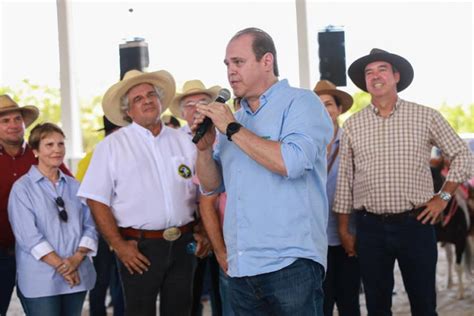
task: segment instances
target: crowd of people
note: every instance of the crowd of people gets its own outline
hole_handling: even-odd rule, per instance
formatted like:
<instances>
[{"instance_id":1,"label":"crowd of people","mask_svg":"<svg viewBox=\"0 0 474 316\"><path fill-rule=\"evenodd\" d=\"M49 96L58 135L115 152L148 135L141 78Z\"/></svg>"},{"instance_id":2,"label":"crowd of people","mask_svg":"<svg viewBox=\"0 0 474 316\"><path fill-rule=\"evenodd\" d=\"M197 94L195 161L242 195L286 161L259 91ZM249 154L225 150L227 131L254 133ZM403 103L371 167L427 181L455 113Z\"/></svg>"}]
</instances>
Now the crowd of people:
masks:
<instances>
[{"instance_id":1,"label":"crowd of people","mask_svg":"<svg viewBox=\"0 0 474 316\"><path fill-rule=\"evenodd\" d=\"M336 305L339 315L360 315L359 292L363 283L368 315L391 315L394 262L398 260L413 315L436 315L435 269L437 254L434 224L460 184L474 177L474 158L465 144L438 111L400 98L398 93L407 88L415 75L411 64L403 57L377 48L352 63L347 73L356 86L371 95L371 103L339 126L338 117L353 105L352 97L327 80L318 81L313 91L290 86L287 80L279 78L276 47L269 34L254 27L238 31L227 44L224 61L229 83L234 95L234 111L225 103L215 101L221 86L206 87L200 80L188 80L177 94L174 77L165 70L150 72L131 70L105 92L102 103L106 136L81 163L75 178L64 164L66 135L55 123L40 123L31 130L28 142L24 138L25 129L39 117L36 106L19 106L9 95L0 96L0 313L5 316L15 286L26 315L80 315L88 290L91 315L106 315L105 296L110 285L115 315L155 315L159 296L159 315L200 315L204 274L210 271L213 315L332 315ZM434 192L429 163L432 146L440 148L452 164L440 191ZM214 123L195 145L191 139L207 117ZM160 118L168 106L174 117Z\"/></svg>"}]
</instances>

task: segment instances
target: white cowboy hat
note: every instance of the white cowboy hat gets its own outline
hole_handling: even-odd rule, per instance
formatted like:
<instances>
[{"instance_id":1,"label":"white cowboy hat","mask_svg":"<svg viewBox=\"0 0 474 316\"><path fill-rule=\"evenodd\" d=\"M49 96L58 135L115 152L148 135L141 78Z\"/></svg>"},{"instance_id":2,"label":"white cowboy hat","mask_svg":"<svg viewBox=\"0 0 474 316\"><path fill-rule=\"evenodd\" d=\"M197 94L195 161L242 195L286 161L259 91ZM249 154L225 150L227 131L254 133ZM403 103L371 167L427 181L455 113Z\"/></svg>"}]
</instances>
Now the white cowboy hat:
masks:
<instances>
[{"instance_id":1,"label":"white cowboy hat","mask_svg":"<svg viewBox=\"0 0 474 316\"><path fill-rule=\"evenodd\" d=\"M182 93L177 93L171 102L170 106L170 110L174 116L184 119L181 114L180 105L181 100L185 97L192 95L201 94L208 94L213 101L216 98L221 88L220 86L213 86L207 89L204 85L200 80L191 80L186 82L185 82L183 86Z\"/></svg>"},{"instance_id":2,"label":"white cowboy hat","mask_svg":"<svg viewBox=\"0 0 474 316\"><path fill-rule=\"evenodd\" d=\"M174 79L170 73L164 70L147 73L136 70L130 70L124 75L123 79L109 88L105 94L102 101L102 105L105 116L114 124L120 126L124 126L130 124L124 117L121 108L121 98L134 86L144 83L148 83L161 89L163 93L160 100L162 106L161 111L163 112L168 106L175 94L175 83Z\"/></svg>"},{"instance_id":3,"label":"white cowboy hat","mask_svg":"<svg viewBox=\"0 0 474 316\"><path fill-rule=\"evenodd\" d=\"M8 95L0 95L0 114L15 111L21 112L25 126L26 127L30 126L39 116L39 109L33 105L29 105L21 107Z\"/></svg>"}]
</instances>

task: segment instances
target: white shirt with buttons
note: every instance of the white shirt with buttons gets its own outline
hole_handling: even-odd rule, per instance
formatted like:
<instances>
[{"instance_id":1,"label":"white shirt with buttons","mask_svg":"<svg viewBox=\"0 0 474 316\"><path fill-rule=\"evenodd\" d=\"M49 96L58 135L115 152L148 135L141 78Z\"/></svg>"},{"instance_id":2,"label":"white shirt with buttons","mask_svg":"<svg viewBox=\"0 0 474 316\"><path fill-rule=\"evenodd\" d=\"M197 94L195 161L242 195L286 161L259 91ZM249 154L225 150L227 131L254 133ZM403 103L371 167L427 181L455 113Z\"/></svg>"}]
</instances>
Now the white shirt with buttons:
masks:
<instances>
[{"instance_id":1,"label":"white shirt with buttons","mask_svg":"<svg viewBox=\"0 0 474 316\"><path fill-rule=\"evenodd\" d=\"M119 227L132 227L136 229L159 230L174 226L182 226L192 221L197 205L198 189L191 179L195 173L196 149L186 133L164 126L159 134L155 137L150 131L133 122L107 137L97 145L78 193L79 197L90 199L103 203L111 208Z\"/></svg>"}]
</instances>

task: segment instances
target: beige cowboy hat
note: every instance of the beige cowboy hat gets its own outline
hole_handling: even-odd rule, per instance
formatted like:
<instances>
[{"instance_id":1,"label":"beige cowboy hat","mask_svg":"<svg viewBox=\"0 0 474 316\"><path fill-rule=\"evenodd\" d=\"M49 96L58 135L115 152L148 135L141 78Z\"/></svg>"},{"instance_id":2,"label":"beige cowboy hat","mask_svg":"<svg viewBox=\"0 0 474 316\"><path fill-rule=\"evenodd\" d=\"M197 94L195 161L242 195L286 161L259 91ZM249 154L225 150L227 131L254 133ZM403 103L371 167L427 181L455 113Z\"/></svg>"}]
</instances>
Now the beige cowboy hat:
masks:
<instances>
[{"instance_id":1,"label":"beige cowboy hat","mask_svg":"<svg viewBox=\"0 0 474 316\"><path fill-rule=\"evenodd\" d=\"M192 95L199 94L208 94L213 101L216 98L221 88L220 86L213 86L207 89L204 85L200 80L191 80L185 82L183 86L182 93L177 93L173 99L170 105L170 110L174 116L184 119L181 115L180 104L181 100L185 97Z\"/></svg>"},{"instance_id":2,"label":"beige cowboy hat","mask_svg":"<svg viewBox=\"0 0 474 316\"><path fill-rule=\"evenodd\" d=\"M365 77L365 69L368 64L378 61L384 61L390 64L397 69L400 74L400 79L397 85L397 91L400 92L410 85L414 77L414 71L412 65L404 58L398 55L377 48L373 48L368 55L362 57L353 62L348 69L348 74L354 84L362 90L367 92Z\"/></svg>"},{"instance_id":3,"label":"beige cowboy hat","mask_svg":"<svg viewBox=\"0 0 474 316\"><path fill-rule=\"evenodd\" d=\"M335 97L336 101L342 108L341 114L345 112L350 109L353 104L353 100L352 96L345 92L337 89L336 85L331 82L327 80L322 80L318 82L313 90L318 96L326 94Z\"/></svg>"},{"instance_id":4,"label":"beige cowboy hat","mask_svg":"<svg viewBox=\"0 0 474 316\"><path fill-rule=\"evenodd\" d=\"M120 126L124 126L130 124L123 116L121 109L121 98L134 86L144 83L148 83L158 87L162 90L163 94L162 98L160 99L162 107L161 109L162 113L168 106L175 94L175 83L174 79L170 73L164 70L148 73L137 70L130 70L124 75L123 79L109 88L105 94L102 101L102 105L105 116L114 124Z\"/></svg>"},{"instance_id":5,"label":"beige cowboy hat","mask_svg":"<svg viewBox=\"0 0 474 316\"><path fill-rule=\"evenodd\" d=\"M33 105L29 105L21 107L8 95L0 95L0 114L9 112L14 111L20 111L22 115L24 121L25 127L29 126L38 118L39 114L39 109Z\"/></svg>"}]
</instances>

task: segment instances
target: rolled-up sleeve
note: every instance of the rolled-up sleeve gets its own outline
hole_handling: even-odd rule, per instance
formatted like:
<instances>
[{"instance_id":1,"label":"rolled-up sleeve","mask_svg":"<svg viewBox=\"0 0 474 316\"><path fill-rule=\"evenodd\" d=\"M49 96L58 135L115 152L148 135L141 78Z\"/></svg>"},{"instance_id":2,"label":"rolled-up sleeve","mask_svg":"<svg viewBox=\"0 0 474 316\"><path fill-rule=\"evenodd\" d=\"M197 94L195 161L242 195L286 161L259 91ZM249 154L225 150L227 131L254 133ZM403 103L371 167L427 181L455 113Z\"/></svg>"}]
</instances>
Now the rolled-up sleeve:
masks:
<instances>
[{"instance_id":1,"label":"rolled-up sleeve","mask_svg":"<svg viewBox=\"0 0 474 316\"><path fill-rule=\"evenodd\" d=\"M337 182L333 211L337 213L348 214L352 212L353 206L353 187L354 171L353 154L350 139L350 128L345 126L344 127L344 132L342 135L340 143L340 151L339 156L340 158Z\"/></svg>"},{"instance_id":2,"label":"rolled-up sleeve","mask_svg":"<svg viewBox=\"0 0 474 316\"><path fill-rule=\"evenodd\" d=\"M473 155L470 151L468 146L456 133L447 121L442 117L440 113L436 111L432 111L432 123L430 127L430 133L431 133L434 145L441 149L450 161L451 162L448 174L445 181L448 181L458 183L462 183L474 176L474 160Z\"/></svg>"},{"instance_id":3,"label":"rolled-up sleeve","mask_svg":"<svg viewBox=\"0 0 474 316\"><path fill-rule=\"evenodd\" d=\"M300 95L295 98L285 114L284 122L280 140L281 144L281 152L287 172L287 178L292 179L299 178L306 172L313 169L315 163L318 157L325 157L326 148L333 134L333 129L331 121L327 112L318 98L312 93L308 92Z\"/></svg>"},{"instance_id":4,"label":"rolled-up sleeve","mask_svg":"<svg viewBox=\"0 0 474 316\"><path fill-rule=\"evenodd\" d=\"M83 220L83 232L82 236L80 240L79 247L83 247L87 248L91 250L88 254L88 256L94 256L97 254L98 244L98 238L96 229L95 224L91 215L90 209L86 205L82 204L82 211L84 215Z\"/></svg>"}]
</instances>

